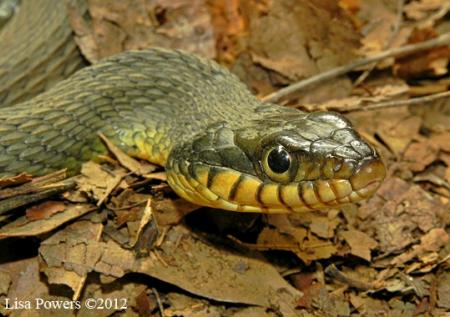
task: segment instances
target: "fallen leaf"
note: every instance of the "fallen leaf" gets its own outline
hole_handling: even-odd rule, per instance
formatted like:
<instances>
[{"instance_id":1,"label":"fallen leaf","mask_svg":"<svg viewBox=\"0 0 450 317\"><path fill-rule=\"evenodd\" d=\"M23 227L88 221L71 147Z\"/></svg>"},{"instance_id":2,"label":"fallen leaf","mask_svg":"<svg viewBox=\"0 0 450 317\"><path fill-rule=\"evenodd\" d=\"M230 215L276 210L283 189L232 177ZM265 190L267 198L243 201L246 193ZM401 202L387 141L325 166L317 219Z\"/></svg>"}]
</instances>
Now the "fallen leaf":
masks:
<instances>
[{"instance_id":1,"label":"fallen leaf","mask_svg":"<svg viewBox=\"0 0 450 317\"><path fill-rule=\"evenodd\" d=\"M89 204L68 204L63 212L53 214L50 218L32 221L28 221L24 216L4 226L0 230L0 239L11 237L21 237L36 236L42 234L47 233L63 224L79 217L92 211L98 208Z\"/></svg>"},{"instance_id":2,"label":"fallen leaf","mask_svg":"<svg viewBox=\"0 0 450 317\"><path fill-rule=\"evenodd\" d=\"M178 0L169 2L161 0L157 0L149 2L144 0L112 0L107 2L100 0L89 0L88 5L91 18L89 22L84 20L80 14L72 11L70 21L76 35L75 39L84 55L91 62L95 62L103 58L114 55L123 51L156 47L179 48L211 58L216 56L214 33L211 22L211 17L203 0L197 1Z\"/></svg>"},{"instance_id":3,"label":"fallen leaf","mask_svg":"<svg viewBox=\"0 0 450 317\"><path fill-rule=\"evenodd\" d=\"M9 273L0 269L0 295L7 295L11 282L11 278Z\"/></svg>"},{"instance_id":4,"label":"fallen leaf","mask_svg":"<svg viewBox=\"0 0 450 317\"><path fill-rule=\"evenodd\" d=\"M66 206L63 202L57 201L50 201L50 200L42 203L29 208L26 211L26 215L27 219L32 220L39 220L49 218L54 214L61 212L65 210Z\"/></svg>"},{"instance_id":5,"label":"fallen leaf","mask_svg":"<svg viewBox=\"0 0 450 317\"><path fill-rule=\"evenodd\" d=\"M101 251L98 247L97 243L101 236L103 226L100 224L95 224L88 221L79 221L63 229L42 242L39 251L40 258L46 265L41 269L46 275L50 284L63 284L69 286L74 292L72 299L78 300L85 282L87 275L100 257Z\"/></svg>"},{"instance_id":6,"label":"fallen leaf","mask_svg":"<svg viewBox=\"0 0 450 317\"><path fill-rule=\"evenodd\" d=\"M378 241L378 249L382 252L400 252L416 241L426 232L438 227L443 226L444 216L447 212L448 208L448 204L435 197L431 196L417 185L413 185L397 178L390 178L385 181L373 198L367 203L360 207L360 212L365 219L364 223L359 225L359 229L365 232L373 232L373 238Z\"/></svg>"},{"instance_id":7,"label":"fallen leaf","mask_svg":"<svg viewBox=\"0 0 450 317\"><path fill-rule=\"evenodd\" d=\"M445 1L439 0L419 0L417 1L413 1L405 4L404 11L407 17L411 19L418 20L424 20L428 16L432 14L433 12L443 8L445 5Z\"/></svg>"},{"instance_id":8,"label":"fallen leaf","mask_svg":"<svg viewBox=\"0 0 450 317\"><path fill-rule=\"evenodd\" d=\"M24 173L22 173L18 175L0 179L0 189L5 187L14 186L20 185L28 182L32 180L32 176L30 174Z\"/></svg>"},{"instance_id":9,"label":"fallen leaf","mask_svg":"<svg viewBox=\"0 0 450 317\"><path fill-rule=\"evenodd\" d=\"M396 257L391 261L391 265L400 266L407 262L428 252L436 252L440 250L450 239L449 235L445 231L445 230L440 228L436 228L429 231L426 235L422 236L420 240L420 244L413 246L412 250Z\"/></svg>"},{"instance_id":10,"label":"fallen leaf","mask_svg":"<svg viewBox=\"0 0 450 317\"><path fill-rule=\"evenodd\" d=\"M430 139L425 139L425 140L418 142L410 144L406 149L403 156L404 161L408 162L408 167L411 171L415 172L419 172L424 170L428 166L437 159L439 152L438 145L433 144Z\"/></svg>"},{"instance_id":11,"label":"fallen leaf","mask_svg":"<svg viewBox=\"0 0 450 317\"><path fill-rule=\"evenodd\" d=\"M450 48L447 44L442 46L433 48L428 50L415 53L402 57L397 58L393 67L393 73L399 77L407 79L428 76L442 76L448 73L447 65L450 57ZM439 34L431 27L426 27L428 28L415 29L409 40L409 44L417 43L434 38Z\"/></svg>"},{"instance_id":12,"label":"fallen leaf","mask_svg":"<svg viewBox=\"0 0 450 317\"><path fill-rule=\"evenodd\" d=\"M97 202L97 206L100 206L109 196L114 189L121 184L123 177L127 174L125 170L121 169L116 169L111 173L106 172L99 164L90 161L83 164L81 171L81 176L76 179L80 192L84 192L88 195L93 197Z\"/></svg>"},{"instance_id":13,"label":"fallen leaf","mask_svg":"<svg viewBox=\"0 0 450 317\"><path fill-rule=\"evenodd\" d=\"M377 132L380 137L389 147L394 153L398 157L400 157L404 151L411 142L419 133L420 128L422 121L421 117L416 116L412 116L408 114L399 118L393 118L384 122L384 126L380 127Z\"/></svg>"},{"instance_id":14,"label":"fallen leaf","mask_svg":"<svg viewBox=\"0 0 450 317\"><path fill-rule=\"evenodd\" d=\"M149 163L145 164L142 164L133 158L128 155L118 147L102 134L100 132L99 136L105 144L110 152L115 156L122 166L126 168L137 175L142 175L150 173L154 171L157 167L154 165Z\"/></svg>"},{"instance_id":15,"label":"fallen leaf","mask_svg":"<svg viewBox=\"0 0 450 317\"><path fill-rule=\"evenodd\" d=\"M444 308L448 310L450 309L450 297L448 296L450 293L450 276L449 272L445 272L439 276L438 281L437 291L438 299L438 303L437 301L438 306Z\"/></svg>"},{"instance_id":16,"label":"fallen leaf","mask_svg":"<svg viewBox=\"0 0 450 317\"><path fill-rule=\"evenodd\" d=\"M362 258L367 261L371 261L371 250L377 247L378 243L373 239L365 233L355 229L351 229L340 233L348 244L350 245L351 250L351 254Z\"/></svg>"}]
</instances>

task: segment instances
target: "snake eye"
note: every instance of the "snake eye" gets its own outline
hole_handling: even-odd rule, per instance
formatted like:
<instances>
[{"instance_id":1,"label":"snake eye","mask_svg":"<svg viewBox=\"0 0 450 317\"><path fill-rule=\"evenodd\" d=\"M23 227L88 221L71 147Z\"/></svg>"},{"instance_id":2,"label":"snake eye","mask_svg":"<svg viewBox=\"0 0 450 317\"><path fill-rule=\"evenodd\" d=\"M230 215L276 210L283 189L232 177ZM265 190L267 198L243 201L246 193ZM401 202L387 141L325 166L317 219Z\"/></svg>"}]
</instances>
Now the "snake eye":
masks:
<instances>
[{"instance_id":1,"label":"snake eye","mask_svg":"<svg viewBox=\"0 0 450 317\"><path fill-rule=\"evenodd\" d=\"M289 173L292 163L291 155L283 146L279 145L269 148L264 154L262 165L265 172L272 180L280 182L289 182Z\"/></svg>"},{"instance_id":2,"label":"snake eye","mask_svg":"<svg viewBox=\"0 0 450 317\"><path fill-rule=\"evenodd\" d=\"M289 169L290 163L290 156L288 152L281 146L276 147L276 148L271 150L268 156L267 161L268 165L271 169L274 172L280 174L285 172Z\"/></svg>"}]
</instances>

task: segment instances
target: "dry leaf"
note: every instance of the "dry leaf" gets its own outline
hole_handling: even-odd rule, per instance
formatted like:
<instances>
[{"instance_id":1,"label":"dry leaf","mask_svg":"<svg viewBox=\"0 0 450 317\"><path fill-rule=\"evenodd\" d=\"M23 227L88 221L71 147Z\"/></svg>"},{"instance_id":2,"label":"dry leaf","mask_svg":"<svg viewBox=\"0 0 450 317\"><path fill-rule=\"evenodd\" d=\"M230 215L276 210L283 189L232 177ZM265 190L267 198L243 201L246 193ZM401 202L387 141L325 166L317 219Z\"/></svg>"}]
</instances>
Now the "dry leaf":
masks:
<instances>
[{"instance_id":1,"label":"dry leaf","mask_svg":"<svg viewBox=\"0 0 450 317\"><path fill-rule=\"evenodd\" d=\"M14 176L0 179L0 188L19 185L26 183L32 180L32 176L29 174L25 173L21 173L21 174Z\"/></svg>"},{"instance_id":2,"label":"dry leaf","mask_svg":"<svg viewBox=\"0 0 450 317\"><path fill-rule=\"evenodd\" d=\"M421 238L421 244L413 246L412 250L406 253L400 255L394 258L391 262L392 265L400 266L409 261L415 258L425 254L429 252L437 252L448 242L450 238L444 229L439 228L435 228L422 237Z\"/></svg>"},{"instance_id":3,"label":"dry leaf","mask_svg":"<svg viewBox=\"0 0 450 317\"><path fill-rule=\"evenodd\" d=\"M345 240L349 245L351 249L351 254L362 258L367 261L371 261L371 250L377 247L378 243L368 235L358 230L353 229L342 232L341 234Z\"/></svg>"},{"instance_id":4,"label":"dry leaf","mask_svg":"<svg viewBox=\"0 0 450 317\"><path fill-rule=\"evenodd\" d=\"M35 236L49 232L65 223L70 221L97 209L95 206L88 204L68 204L64 212L60 212L52 215L50 218L41 220L29 221L24 217L22 217L4 226L0 230L0 239L11 237L20 237Z\"/></svg>"},{"instance_id":5,"label":"dry leaf","mask_svg":"<svg viewBox=\"0 0 450 317\"><path fill-rule=\"evenodd\" d=\"M27 219L32 220L39 220L49 218L54 214L61 212L65 210L66 206L63 202L55 201L50 201L50 200L34 206L27 209L26 211L26 215Z\"/></svg>"}]
</instances>

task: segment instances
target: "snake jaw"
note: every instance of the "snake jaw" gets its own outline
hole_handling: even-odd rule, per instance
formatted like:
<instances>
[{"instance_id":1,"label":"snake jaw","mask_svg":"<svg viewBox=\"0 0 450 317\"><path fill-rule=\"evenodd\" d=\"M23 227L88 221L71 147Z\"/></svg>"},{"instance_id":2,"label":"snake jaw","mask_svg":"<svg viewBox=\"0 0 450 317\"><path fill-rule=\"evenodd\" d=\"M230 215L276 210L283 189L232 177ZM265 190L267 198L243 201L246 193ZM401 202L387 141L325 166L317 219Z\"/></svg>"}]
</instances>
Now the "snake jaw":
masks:
<instances>
[{"instance_id":1,"label":"snake jaw","mask_svg":"<svg viewBox=\"0 0 450 317\"><path fill-rule=\"evenodd\" d=\"M303 212L320 209L338 207L344 204L357 202L369 198L379 187L385 175L385 169L381 160L376 157L360 164L357 172L348 179L325 179L311 180L282 184L264 181L252 175L247 175L224 167L210 166L201 163L177 162L171 162L167 168L168 181L171 187L182 197L193 203L214 208L235 211L246 212L281 213Z\"/></svg>"}]
</instances>

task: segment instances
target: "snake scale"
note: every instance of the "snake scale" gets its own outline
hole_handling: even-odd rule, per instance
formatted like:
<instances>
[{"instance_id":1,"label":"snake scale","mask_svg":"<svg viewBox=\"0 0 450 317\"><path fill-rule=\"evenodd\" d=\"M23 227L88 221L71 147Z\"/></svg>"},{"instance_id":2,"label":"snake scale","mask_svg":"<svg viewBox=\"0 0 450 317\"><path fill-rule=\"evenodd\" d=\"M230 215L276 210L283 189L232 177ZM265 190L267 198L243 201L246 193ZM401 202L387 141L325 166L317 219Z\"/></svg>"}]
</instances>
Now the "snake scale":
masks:
<instances>
[{"instance_id":1,"label":"snake scale","mask_svg":"<svg viewBox=\"0 0 450 317\"><path fill-rule=\"evenodd\" d=\"M11 75L11 68L24 63L9 53L9 59L3 58L0 70L0 103L17 103L0 110L0 176L4 177L25 171L38 176L60 168L67 168L72 175L79 171L82 163L108 151L97 136L101 132L127 153L165 167L169 184L177 194L196 204L233 211L275 213L297 212L332 207L365 199L374 193L384 178L385 168L377 152L356 133L349 121L337 113L327 112L308 113L273 104L263 103L253 96L237 77L218 64L186 52L159 48L122 53L80 70L41 94L26 101L16 102L27 98L26 93L14 92L28 87L37 92L44 90L46 81L33 81L33 74L40 79L39 70L44 73L51 69L61 77L81 62L67 37L66 27L60 27L59 34L60 45L49 52L50 56L36 61L33 72L20 73L20 68L14 70L15 76ZM61 56L63 51L64 58L56 63L52 56ZM8 76L12 84L6 85ZM58 23L68 23L63 18Z\"/></svg>"}]
</instances>

